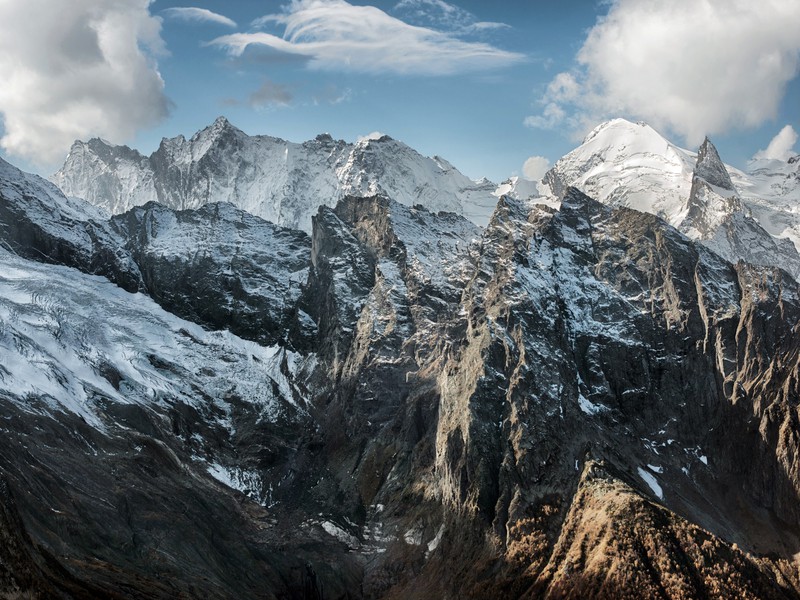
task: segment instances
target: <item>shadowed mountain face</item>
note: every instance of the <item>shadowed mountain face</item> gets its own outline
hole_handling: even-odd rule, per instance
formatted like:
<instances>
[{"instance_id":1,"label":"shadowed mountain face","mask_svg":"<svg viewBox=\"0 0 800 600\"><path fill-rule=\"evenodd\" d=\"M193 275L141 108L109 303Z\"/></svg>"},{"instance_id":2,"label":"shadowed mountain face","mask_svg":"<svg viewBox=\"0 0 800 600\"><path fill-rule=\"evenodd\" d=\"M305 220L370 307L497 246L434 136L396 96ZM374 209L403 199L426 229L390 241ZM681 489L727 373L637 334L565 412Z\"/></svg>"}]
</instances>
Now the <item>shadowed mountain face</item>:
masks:
<instances>
[{"instance_id":1,"label":"shadowed mountain face","mask_svg":"<svg viewBox=\"0 0 800 600\"><path fill-rule=\"evenodd\" d=\"M798 598L800 537L799 299L796 281L779 269L732 264L651 214L607 206L566 187L558 209L503 197L485 230L455 214L400 204L384 196L347 197L316 212L310 236L269 224L224 204L177 212L152 204L109 219L8 166L0 192L0 427L0 592L34 597L205 598Z\"/></svg>"}]
</instances>

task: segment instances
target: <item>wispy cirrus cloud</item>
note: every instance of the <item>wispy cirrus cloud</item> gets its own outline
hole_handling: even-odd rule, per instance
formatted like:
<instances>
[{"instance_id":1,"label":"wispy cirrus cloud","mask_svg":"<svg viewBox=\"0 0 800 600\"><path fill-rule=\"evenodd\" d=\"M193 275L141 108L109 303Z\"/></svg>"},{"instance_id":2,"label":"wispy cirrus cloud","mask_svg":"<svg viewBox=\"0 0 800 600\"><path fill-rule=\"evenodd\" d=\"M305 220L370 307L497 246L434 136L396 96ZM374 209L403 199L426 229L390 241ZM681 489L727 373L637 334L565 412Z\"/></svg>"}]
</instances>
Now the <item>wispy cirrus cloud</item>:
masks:
<instances>
[{"instance_id":1,"label":"wispy cirrus cloud","mask_svg":"<svg viewBox=\"0 0 800 600\"><path fill-rule=\"evenodd\" d=\"M173 7L162 10L161 14L168 18L190 22L218 24L234 28L237 27L237 23L233 20L223 15L211 11L207 9L196 7Z\"/></svg>"},{"instance_id":2,"label":"wispy cirrus cloud","mask_svg":"<svg viewBox=\"0 0 800 600\"><path fill-rule=\"evenodd\" d=\"M577 56L574 68L555 77L542 95L540 112L527 118L526 125L539 128L565 127L580 133L608 116L624 116L643 119L658 127L681 135L688 144L697 144L706 136L744 127L755 127L776 116L788 82L797 77L800 66L800 3L795 0L765 0L755 3L750 0L674 0L612 0L608 13L589 32Z\"/></svg>"},{"instance_id":3,"label":"wispy cirrus cloud","mask_svg":"<svg viewBox=\"0 0 800 600\"><path fill-rule=\"evenodd\" d=\"M441 30L462 34L480 34L511 27L505 23L480 21L470 12L460 7L442 0L402 0L395 5L393 12L410 24L430 27Z\"/></svg>"},{"instance_id":4,"label":"wispy cirrus cloud","mask_svg":"<svg viewBox=\"0 0 800 600\"><path fill-rule=\"evenodd\" d=\"M343 0L293 0L283 13L266 15L253 23L255 27L274 25L284 28L282 36L261 31L231 34L217 38L209 43L225 49L233 56L240 56L250 47L266 47L279 52L306 58L309 68L332 71L345 71L372 74L389 73L407 75L443 75L504 67L523 61L524 55L503 50L486 43L465 41L455 34L409 24L373 6L354 6Z\"/></svg>"},{"instance_id":5,"label":"wispy cirrus cloud","mask_svg":"<svg viewBox=\"0 0 800 600\"><path fill-rule=\"evenodd\" d=\"M352 89L347 87L343 89L334 84L330 83L312 95L312 102L316 105L322 104L337 105L351 100L356 95Z\"/></svg>"}]
</instances>

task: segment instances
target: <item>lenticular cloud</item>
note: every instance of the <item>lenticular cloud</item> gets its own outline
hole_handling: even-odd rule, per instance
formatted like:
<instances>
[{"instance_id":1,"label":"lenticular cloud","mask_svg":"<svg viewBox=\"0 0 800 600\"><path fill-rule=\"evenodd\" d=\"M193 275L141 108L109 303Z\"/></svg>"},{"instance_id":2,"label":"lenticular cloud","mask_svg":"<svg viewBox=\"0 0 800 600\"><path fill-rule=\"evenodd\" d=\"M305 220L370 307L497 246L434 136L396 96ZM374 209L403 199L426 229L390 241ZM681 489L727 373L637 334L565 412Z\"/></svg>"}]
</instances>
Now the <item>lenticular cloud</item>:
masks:
<instances>
[{"instance_id":1,"label":"lenticular cloud","mask_svg":"<svg viewBox=\"0 0 800 600\"><path fill-rule=\"evenodd\" d=\"M266 15L255 22L256 26L276 25L284 29L282 36L260 31L230 34L213 40L211 44L227 49L232 55L239 56L252 46L259 46L307 58L310 68L325 70L367 73L392 73L406 75L442 75L504 67L521 61L524 57L517 53L505 51L486 43L466 41L454 34L411 25L372 6L355 6L343 0L295 0L280 14Z\"/></svg>"}]
</instances>

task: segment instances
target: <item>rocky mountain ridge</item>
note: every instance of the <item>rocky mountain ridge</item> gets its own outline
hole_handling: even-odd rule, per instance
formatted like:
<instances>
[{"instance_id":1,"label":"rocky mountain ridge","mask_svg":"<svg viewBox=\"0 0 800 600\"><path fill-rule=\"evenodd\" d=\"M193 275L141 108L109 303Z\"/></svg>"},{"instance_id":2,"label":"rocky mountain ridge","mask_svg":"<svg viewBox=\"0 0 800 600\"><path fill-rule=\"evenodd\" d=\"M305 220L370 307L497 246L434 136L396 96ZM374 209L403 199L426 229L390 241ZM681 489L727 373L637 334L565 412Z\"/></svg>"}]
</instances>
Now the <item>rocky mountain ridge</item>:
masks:
<instances>
[{"instance_id":1,"label":"rocky mountain ridge","mask_svg":"<svg viewBox=\"0 0 800 600\"><path fill-rule=\"evenodd\" d=\"M556 207L567 186L574 186L601 202L613 206L625 206L660 216L690 237L703 243L729 261L739 260L767 266L780 265L796 277L800 274L800 256L798 252L800 221L793 206L800 198L800 180L793 164L771 161L752 164L752 173L745 173L724 164L712 143L707 138L696 154L674 145L646 124L615 119L595 127L580 146L560 159L544 177L536 193L513 185L506 193L522 197L538 197L538 201Z\"/></svg>"},{"instance_id":2,"label":"rocky mountain ridge","mask_svg":"<svg viewBox=\"0 0 800 600\"><path fill-rule=\"evenodd\" d=\"M222 117L187 140L182 136L164 140L149 158L125 146L113 146L99 139L75 142L62 168L51 178L67 195L82 198L114 214L151 202L158 202L172 209L195 209L207 203L225 201L264 219L282 225L311 233L311 219L320 205L334 206L344 196L385 194L406 205L423 204L432 210L456 212L482 225L486 223L497 200L493 194L496 186L488 181L472 181L441 157L426 158L402 143L387 136L365 138L352 145L323 133L312 140L299 144L268 136L249 136Z\"/></svg>"},{"instance_id":3,"label":"rocky mountain ridge","mask_svg":"<svg viewBox=\"0 0 800 600\"><path fill-rule=\"evenodd\" d=\"M599 203L572 187L561 190L558 209L510 196L502 197L484 230L458 215L400 203L387 196L346 197L314 214L310 236L270 224L224 203L181 212L150 204L112 218L5 164L0 172L0 323L2 439L0 446L0 582L3 593L53 597L120 597L431 598L800 597L800 486L799 289L785 270L727 261L652 214ZM697 195L725 191L700 164Z\"/></svg>"},{"instance_id":4,"label":"rocky mountain ridge","mask_svg":"<svg viewBox=\"0 0 800 600\"><path fill-rule=\"evenodd\" d=\"M700 241L728 260L782 266L796 277L800 275L800 223L794 206L800 201L800 162L754 161L748 174L724 164L708 139L696 154L674 145L646 124L617 119L603 123L587 136L583 144L558 161L539 184L515 177L497 187L488 181L472 182L441 157L425 158L405 145L386 136L370 136L352 145L324 134L300 145L267 136L248 136L221 118L187 140L182 136L163 140L158 150L148 158L125 146L113 146L99 139L75 143L62 169L51 178L70 196L84 198L104 210L117 213L154 201L174 209L197 208L209 202L225 201L274 223L311 232L311 218L320 205L333 206L343 197L383 194L411 207L419 203L432 210L456 212L485 227L499 196L507 194L557 206L565 189L573 185L604 204L626 206L661 216L692 238Z\"/></svg>"}]
</instances>

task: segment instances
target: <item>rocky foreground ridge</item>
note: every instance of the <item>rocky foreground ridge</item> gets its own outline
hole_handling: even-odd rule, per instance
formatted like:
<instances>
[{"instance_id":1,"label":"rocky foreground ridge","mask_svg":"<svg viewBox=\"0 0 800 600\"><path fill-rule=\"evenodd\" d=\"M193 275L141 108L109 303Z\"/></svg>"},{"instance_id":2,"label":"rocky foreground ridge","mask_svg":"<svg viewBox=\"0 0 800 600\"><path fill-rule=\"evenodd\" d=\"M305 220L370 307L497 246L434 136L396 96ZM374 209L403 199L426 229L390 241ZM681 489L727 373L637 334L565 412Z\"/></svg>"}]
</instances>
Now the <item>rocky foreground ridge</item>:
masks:
<instances>
[{"instance_id":1,"label":"rocky foreground ridge","mask_svg":"<svg viewBox=\"0 0 800 600\"><path fill-rule=\"evenodd\" d=\"M117 598L800 598L800 469L798 285L788 272L775 268L727 261L655 215L602 204L569 186L559 192L558 209L506 195L483 230L457 214L402 204L387 196L346 197L317 209L309 235L268 223L225 203L178 211L151 203L111 217L2 162L0 188L0 592L8 597Z\"/></svg>"}]
</instances>

